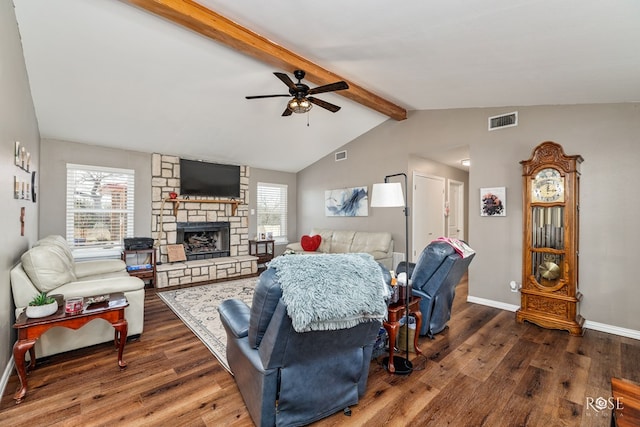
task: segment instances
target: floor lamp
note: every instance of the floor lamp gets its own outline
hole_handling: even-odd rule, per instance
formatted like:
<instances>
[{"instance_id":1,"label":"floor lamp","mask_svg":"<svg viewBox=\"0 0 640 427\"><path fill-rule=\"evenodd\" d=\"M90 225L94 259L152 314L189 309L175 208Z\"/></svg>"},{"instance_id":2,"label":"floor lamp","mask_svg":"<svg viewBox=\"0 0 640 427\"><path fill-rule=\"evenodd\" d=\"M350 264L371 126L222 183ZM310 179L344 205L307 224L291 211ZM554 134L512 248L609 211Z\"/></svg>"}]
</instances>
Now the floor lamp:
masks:
<instances>
[{"instance_id":1,"label":"floor lamp","mask_svg":"<svg viewBox=\"0 0 640 427\"><path fill-rule=\"evenodd\" d=\"M406 173L399 173L385 176L384 183L379 183L373 184L371 202L371 207L404 207L405 221L405 244L406 242L405 260L408 265L409 259L409 245L408 241L409 235L409 228L408 224L409 210L407 199L408 182ZM409 306L411 295L411 290L408 275L405 291L405 327L407 328L406 339L406 358L394 355L393 362L395 369L395 374L407 375L412 372L413 366L409 358ZM405 190L404 197L401 183L389 183L389 177L404 176L405 186ZM383 363L388 366L388 358L384 358ZM395 343L390 343L390 345L395 345Z\"/></svg>"}]
</instances>

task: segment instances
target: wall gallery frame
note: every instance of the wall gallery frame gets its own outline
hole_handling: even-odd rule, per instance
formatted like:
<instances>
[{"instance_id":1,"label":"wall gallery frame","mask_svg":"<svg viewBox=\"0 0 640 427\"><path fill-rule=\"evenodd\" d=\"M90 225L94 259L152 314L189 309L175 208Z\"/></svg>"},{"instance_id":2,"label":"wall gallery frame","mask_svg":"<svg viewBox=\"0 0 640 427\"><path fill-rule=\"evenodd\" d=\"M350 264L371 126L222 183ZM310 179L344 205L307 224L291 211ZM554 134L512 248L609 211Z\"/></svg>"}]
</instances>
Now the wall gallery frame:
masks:
<instances>
[{"instance_id":1,"label":"wall gallery frame","mask_svg":"<svg viewBox=\"0 0 640 427\"><path fill-rule=\"evenodd\" d=\"M361 187L356 187L343 189L329 190L325 190L325 216L368 216L368 193L366 185Z\"/></svg>"},{"instance_id":2,"label":"wall gallery frame","mask_svg":"<svg viewBox=\"0 0 640 427\"><path fill-rule=\"evenodd\" d=\"M480 188L480 216L502 217L506 216L506 187L493 187L489 188Z\"/></svg>"}]
</instances>

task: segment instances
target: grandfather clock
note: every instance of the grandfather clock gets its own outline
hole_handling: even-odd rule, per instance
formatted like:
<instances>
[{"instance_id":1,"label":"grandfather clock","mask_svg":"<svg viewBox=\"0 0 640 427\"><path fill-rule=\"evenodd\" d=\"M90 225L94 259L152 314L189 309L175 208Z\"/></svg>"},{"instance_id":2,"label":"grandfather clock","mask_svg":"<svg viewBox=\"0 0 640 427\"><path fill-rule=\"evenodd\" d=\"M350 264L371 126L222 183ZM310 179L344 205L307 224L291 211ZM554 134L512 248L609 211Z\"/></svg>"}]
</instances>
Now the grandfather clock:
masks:
<instances>
[{"instance_id":1,"label":"grandfather clock","mask_svg":"<svg viewBox=\"0 0 640 427\"><path fill-rule=\"evenodd\" d=\"M567 330L571 335L582 336L584 319L579 313L579 302L582 297L578 288L579 179L580 175L579 167L584 159L579 155L566 156L561 145L551 142L543 142L534 149L531 158L520 162L523 168L523 238L523 272L521 294L521 306L516 315L517 321L521 323L525 320L546 328Z\"/></svg>"}]
</instances>

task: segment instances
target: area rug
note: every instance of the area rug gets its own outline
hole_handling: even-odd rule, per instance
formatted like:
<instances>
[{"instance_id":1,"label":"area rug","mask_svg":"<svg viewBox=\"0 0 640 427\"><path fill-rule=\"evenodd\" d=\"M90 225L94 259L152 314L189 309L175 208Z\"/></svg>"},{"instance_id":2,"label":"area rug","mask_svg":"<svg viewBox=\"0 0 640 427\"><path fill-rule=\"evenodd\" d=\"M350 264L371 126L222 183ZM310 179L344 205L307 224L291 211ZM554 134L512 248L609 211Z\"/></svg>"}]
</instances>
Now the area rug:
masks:
<instances>
[{"instance_id":1,"label":"area rug","mask_svg":"<svg viewBox=\"0 0 640 427\"><path fill-rule=\"evenodd\" d=\"M214 355L225 369L231 372L226 357L226 333L220 319L217 309L221 302L227 299L234 298L240 299L250 306L257 281L256 277L251 278L235 280L159 292L158 295L171 309L194 333Z\"/></svg>"}]
</instances>

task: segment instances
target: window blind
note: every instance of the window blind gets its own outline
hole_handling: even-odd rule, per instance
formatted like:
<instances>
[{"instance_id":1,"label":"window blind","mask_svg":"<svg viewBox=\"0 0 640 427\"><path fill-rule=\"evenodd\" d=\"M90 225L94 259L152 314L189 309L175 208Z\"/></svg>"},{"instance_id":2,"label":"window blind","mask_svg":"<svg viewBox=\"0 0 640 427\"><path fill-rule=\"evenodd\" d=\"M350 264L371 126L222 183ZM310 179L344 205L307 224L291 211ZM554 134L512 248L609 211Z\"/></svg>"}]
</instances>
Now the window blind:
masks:
<instances>
[{"instance_id":1,"label":"window blind","mask_svg":"<svg viewBox=\"0 0 640 427\"><path fill-rule=\"evenodd\" d=\"M287 195L288 185L258 182L257 187L257 229L258 233L272 233L274 240L282 242L287 240Z\"/></svg>"},{"instance_id":2,"label":"window blind","mask_svg":"<svg viewBox=\"0 0 640 427\"><path fill-rule=\"evenodd\" d=\"M101 246L113 244L122 244L124 238L134 236L134 188L135 172L131 170L72 164L67 164L66 223L66 238L70 245L77 247L90 246Z\"/></svg>"}]
</instances>

